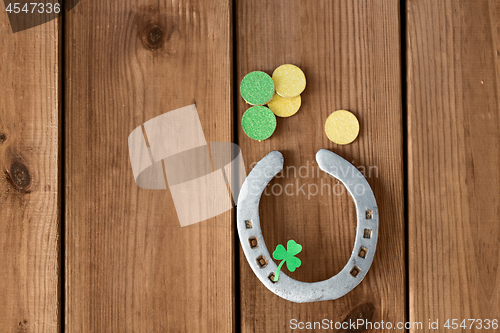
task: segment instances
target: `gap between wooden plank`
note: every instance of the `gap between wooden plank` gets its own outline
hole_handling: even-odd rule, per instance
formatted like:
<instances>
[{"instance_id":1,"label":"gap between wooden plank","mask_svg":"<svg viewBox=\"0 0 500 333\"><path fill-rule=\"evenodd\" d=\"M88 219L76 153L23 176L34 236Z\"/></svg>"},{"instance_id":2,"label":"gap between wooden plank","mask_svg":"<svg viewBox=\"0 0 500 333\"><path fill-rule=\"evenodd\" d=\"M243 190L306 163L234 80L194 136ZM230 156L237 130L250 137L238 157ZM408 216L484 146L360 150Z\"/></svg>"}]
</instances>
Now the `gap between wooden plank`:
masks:
<instances>
[{"instance_id":1,"label":"gap between wooden plank","mask_svg":"<svg viewBox=\"0 0 500 333\"><path fill-rule=\"evenodd\" d=\"M406 39L407 27L407 23L406 0L400 0L400 14L401 62L401 83L402 107L403 119L402 123L403 131L403 163L404 185L404 214L405 236L405 288L406 292L405 317L405 322L409 321L410 306L409 301L410 297L409 270L409 233L408 222L409 220L408 201L408 121L407 88L407 66L406 51L407 43ZM405 330L409 333L409 328Z\"/></svg>"}]
</instances>

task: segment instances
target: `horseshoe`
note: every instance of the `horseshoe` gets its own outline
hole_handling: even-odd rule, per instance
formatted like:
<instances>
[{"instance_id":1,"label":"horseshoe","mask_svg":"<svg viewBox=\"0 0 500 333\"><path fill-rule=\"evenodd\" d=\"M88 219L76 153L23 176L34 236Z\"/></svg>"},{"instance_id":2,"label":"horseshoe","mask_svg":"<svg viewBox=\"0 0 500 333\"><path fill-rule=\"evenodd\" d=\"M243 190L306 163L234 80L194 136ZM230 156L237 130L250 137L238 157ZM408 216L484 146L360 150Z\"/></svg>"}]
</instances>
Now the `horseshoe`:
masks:
<instances>
[{"instance_id":1,"label":"horseshoe","mask_svg":"<svg viewBox=\"0 0 500 333\"><path fill-rule=\"evenodd\" d=\"M287 300L298 303L334 300L343 296L356 287L364 278L372 264L376 248L378 233L378 210L375 198L369 184L359 170L346 160L330 151L322 149L316 153L316 158L319 168L342 182L353 199L355 203L357 214L357 229L353 252L347 264L338 274L324 281L310 283L298 281L288 276L281 270L278 281L274 282L274 273L277 267L267 248L261 231L259 213L259 201L266 186L283 167L283 155L279 152L274 150L257 163L245 180L240 191L237 208L237 227L241 245L250 266L261 282L273 293Z\"/></svg>"}]
</instances>

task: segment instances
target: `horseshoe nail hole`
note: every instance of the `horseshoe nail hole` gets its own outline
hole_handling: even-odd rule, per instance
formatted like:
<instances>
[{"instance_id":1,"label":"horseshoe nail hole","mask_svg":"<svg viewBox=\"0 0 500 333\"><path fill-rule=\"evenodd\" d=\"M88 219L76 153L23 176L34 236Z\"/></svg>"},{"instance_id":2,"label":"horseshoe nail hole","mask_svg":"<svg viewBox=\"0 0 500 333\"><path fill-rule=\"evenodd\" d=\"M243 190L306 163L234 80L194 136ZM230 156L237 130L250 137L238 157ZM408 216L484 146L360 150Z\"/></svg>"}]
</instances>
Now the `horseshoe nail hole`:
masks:
<instances>
[{"instance_id":1,"label":"horseshoe nail hole","mask_svg":"<svg viewBox=\"0 0 500 333\"><path fill-rule=\"evenodd\" d=\"M367 211L366 209L365 215L366 219L372 219L373 215L373 212L372 211L368 209Z\"/></svg>"},{"instance_id":2,"label":"horseshoe nail hole","mask_svg":"<svg viewBox=\"0 0 500 333\"><path fill-rule=\"evenodd\" d=\"M263 268L267 266L268 264L268 260L263 256L259 256L258 258L257 256L257 260L256 258L258 264L260 268Z\"/></svg>"},{"instance_id":3,"label":"horseshoe nail hole","mask_svg":"<svg viewBox=\"0 0 500 333\"><path fill-rule=\"evenodd\" d=\"M358 256L362 258L366 258L367 252L368 254L368 249L364 247L361 247L358 253Z\"/></svg>"},{"instance_id":4,"label":"horseshoe nail hole","mask_svg":"<svg viewBox=\"0 0 500 333\"><path fill-rule=\"evenodd\" d=\"M370 239L372 235L372 229L364 229L363 238L365 238Z\"/></svg>"},{"instance_id":5,"label":"horseshoe nail hole","mask_svg":"<svg viewBox=\"0 0 500 333\"><path fill-rule=\"evenodd\" d=\"M271 273L269 276L269 280L270 279L272 283L276 283L277 281L274 280L275 276L275 273Z\"/></svg>"},{"instance_id":6,"label":"horseshoe nail hole","mask_svg":"<svg viewBox=\"0 0 500 333\"><path fill-rule=\"evenodd\" d=\"M7 139L6 135L4 133L0 133L0 143L4 143Z\"/></svg>"},{"instance_id":7,"label":"horseshoe nail hole","mask_svg":"<svg viewBox=\"0 0 500 333\"><path fill-rule=\"evenodd\" d=\"M258 247L258 241L256 237L250 237L249 240L250 247L253 249L257 247Z\"/></svg>"},{"instance_id":8,"label":"horseshoe nail hole","mask_svg":"<svg viewBox=\"0 0 500 333\"><path fill-rule=\"evenodd\" d=\"M250 220L245 220L245 223L246 229L252 229L253 227L252 221Z\"/></svg>"},{"instance_id":9,"label":"horseshoe nail hole","mask_svg":"<svg viewBox=\"0 0 500 333\"><path fill-rule=\"evenodd\" d=\"M361 270L358 266L354 266L350 272L351 276L356 277L358 276L361 271Z\"/></svg>"}]
</instances>

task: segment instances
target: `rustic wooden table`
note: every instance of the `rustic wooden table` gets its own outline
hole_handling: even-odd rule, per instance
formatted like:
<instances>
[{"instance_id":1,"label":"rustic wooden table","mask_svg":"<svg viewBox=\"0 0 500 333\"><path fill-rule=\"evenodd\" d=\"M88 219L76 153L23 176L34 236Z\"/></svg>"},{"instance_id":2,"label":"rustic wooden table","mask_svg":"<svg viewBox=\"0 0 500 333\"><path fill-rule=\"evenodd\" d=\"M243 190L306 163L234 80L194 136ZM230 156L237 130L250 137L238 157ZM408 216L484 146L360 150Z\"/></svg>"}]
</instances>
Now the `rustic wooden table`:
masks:
<instances>
[{"instance_id":1,"label":"rustic wooden table","mask_svg":"<svg viewBox=\"0 0 500 333\"><path fill-rule=\"evenodd\" d=\"M500 0L415 0L159 0L84 0L60 19L13 34L5 11L0 12L0 332L289 332L292 318L302 322L365 318L373 322L423 322L423 330L413 327L409 332L428 331L428 319L444 324L447 319L500 319L500 103ZM263 195L260 208L264 235L270 249L293 238L303 245L302 266L291 276L310 283L334 276L346 264L354 243L356 211L348 194L300 192L298 188L342 188L337 181L317 173L314 156L318 148L330 149L366 171L380 210L380 231L375 261L364 281L349 294L335 301L301 304L287 302L267 290L254 275L241 252L235 229L235 209L193 226L180 227L170 192L145 190L134 184L126 139L136 126L165 112L195 102L207 141L233 141L241 146L247 169L273 149L283 152L286 167L305 168L309 173L274 179L272 184L293 185L294 195ZM301 111L291 118L280 119L274 136L260 143L247 138L239 124L246 107L237 90L243 75L254 70L271 72L282 63L294 63L303 69L308 79ZM322 130L327 116L336 109L350 109L361 122L361 134L354 143L341 147L329 141ZM465 331L482 331L476 326Z\"/></svg>"}]
</instances>

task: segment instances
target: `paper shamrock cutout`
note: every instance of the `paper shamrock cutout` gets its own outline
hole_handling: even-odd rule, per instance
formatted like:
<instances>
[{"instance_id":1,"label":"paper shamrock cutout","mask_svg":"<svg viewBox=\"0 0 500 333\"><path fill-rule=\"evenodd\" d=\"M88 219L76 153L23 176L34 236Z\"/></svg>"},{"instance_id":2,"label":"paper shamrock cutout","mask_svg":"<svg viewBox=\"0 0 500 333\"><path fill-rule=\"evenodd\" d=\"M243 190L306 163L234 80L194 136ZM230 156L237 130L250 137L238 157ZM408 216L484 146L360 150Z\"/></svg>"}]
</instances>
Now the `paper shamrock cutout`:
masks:
<instances>
[{"instance_id":1,"label":"paper shamrock cutout","mask_svg":"<svg viewBox=\"0 0 500 333\"><path fill-rule=\"evenodd\" d=\"M277 260L282 260L277 268L274 279L275 283L279 278L279 273L284 263L286 262L288 270L291 272L294 272L296 268L301 267L301 260L294 256L302 251L302 246L293 240L289 240L287 243L287 250L283 245L279 244L276 249L273 253L273 258Z\"/></svg>"}]
</instances>

